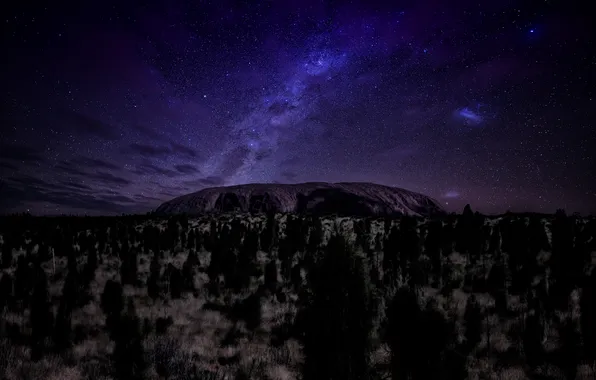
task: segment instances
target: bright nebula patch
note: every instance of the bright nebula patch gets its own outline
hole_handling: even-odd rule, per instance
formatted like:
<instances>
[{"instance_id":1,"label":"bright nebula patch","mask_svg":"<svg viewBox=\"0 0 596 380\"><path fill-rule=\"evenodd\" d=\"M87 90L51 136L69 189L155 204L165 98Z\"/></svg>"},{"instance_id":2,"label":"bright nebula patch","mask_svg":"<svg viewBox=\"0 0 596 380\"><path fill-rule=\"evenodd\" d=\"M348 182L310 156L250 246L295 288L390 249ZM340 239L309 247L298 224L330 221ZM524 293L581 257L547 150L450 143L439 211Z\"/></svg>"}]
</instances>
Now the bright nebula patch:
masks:
<instances>
[{"instance_id":1,"label":"bright nebula patch","mask_svg":"<svg viewBox=\"0 0 596 380\"><path fill-rule=\"evenodd\" d=\"M459 192L455 191L452 190L447 192L442 196L445 198L451 199L458 198L460 196Z\"/></svg>"},{"instance_id":2,"label":"bright nebula patch","mask_svg":"<svg viewBox=\"0 0 596 380\"><path fill-rule=\"evenodd\" d=\"M465 107L458 110L457 113L467 124L478 125L482 123L483 119L482 115L479 114L467 107Z\"/></svg>"},{"instance_id":3,"label":"bright nebula patch","mask_svg":"<svg viewBox=\"0 0 596 380\"><path fill-rule=\"evenodd\" d=\"M489 119L495 116L490 110L488 106L478 103L477 104L471 105L461 108L456 109L454 112L454 118L460 121L467 126L479 126L486 122Z\"/></svg>"},{"instance_id":4,"label":"bright nebula patch","mask_svg":"<svg viewBox=\"0 0 596 380\"><path fill-rule=\"evenodd\" d=\"M310 53L304 64L304 66L306 73L312 76L317 76L322 75L326 73L332 69L336 69L342 66L345 62L347 54L335 54L331 52L323 50L324 51L315 51Z\"/></svg>"},{"instance_id":5,"label":"bright nebula patch","mask_svg":"<svg viewBox=\"0 0 596 380\"><path fill-rule=\"evenodd\" d=\"M227 174L230 183L244 183L254 181L268 182L275 171L275 161L268 158L279 150L280 142L290 133L304 122L317 108L320 87L317 82L320 77L332 77L345 67L348 62L346 53L339 51L312 48L304 55L304 59L295 64L285 78L281 78L277 84L268 89L254 108L231 126L232 134L235 138L228 141L220 154L213 157L208 166L214 169L206 174L214 176L223 171Z\"/></svg>"}]
</instances>

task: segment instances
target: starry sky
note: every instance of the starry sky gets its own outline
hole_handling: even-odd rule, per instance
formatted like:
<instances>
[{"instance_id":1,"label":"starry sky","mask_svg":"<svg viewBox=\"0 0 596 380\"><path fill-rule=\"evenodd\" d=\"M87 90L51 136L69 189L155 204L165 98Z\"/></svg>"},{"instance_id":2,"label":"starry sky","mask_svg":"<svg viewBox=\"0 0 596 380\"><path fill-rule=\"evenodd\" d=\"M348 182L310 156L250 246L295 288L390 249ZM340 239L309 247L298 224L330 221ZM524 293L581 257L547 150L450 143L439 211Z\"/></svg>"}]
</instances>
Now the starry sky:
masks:
<instances>
[{"instance_id":1,"label":"starry sky","mask_svg":"<svg viewBox=\"0 0 596 380\"><path fill-rule=\"evenodd\" d=\"M586 5L555 1L519 1L419 0L415 1L231 0L159 0L155 1L47 2L36 7L30 2L3 5L0 135L0 212L116 214L149 211L164 201L206 187L258 182L359 181L402 187L434 197L449 211L460 211L466 203L485 214L512 211L554 212L558 208L585 213L596 212L596 149L594 84L596 59L591 43L596 32Z\"/></svg>"}]
</instances>

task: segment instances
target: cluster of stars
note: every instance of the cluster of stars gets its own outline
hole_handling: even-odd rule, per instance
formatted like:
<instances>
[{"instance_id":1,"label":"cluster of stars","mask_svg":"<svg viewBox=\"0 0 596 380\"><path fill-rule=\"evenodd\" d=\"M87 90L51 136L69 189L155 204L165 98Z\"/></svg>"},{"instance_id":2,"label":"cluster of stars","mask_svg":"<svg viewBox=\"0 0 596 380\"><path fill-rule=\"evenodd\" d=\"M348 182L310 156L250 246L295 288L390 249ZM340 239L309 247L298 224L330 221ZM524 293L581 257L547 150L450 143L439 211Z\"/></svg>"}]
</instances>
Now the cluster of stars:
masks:
<instances>
[{"instance_id":1,"label":"cluster of stars","mask_svg":"<svg viewBox=\"0 0 596 380\"><path fill-rule=\"evenodd\" d=\"M550 3L526 4L517 8L466 1L443 5L424 0L405 8L378 4L352 6L305 0L301 5L260 1L256 7L227 3L159 2L141 8L133 4L82 6L75 11L57 3L36 9L20 5L5 17L6 69L2 71L3 132L0 136L0 168L5 185L0 190L0 209L8 211L114 213L147 211L170 198L207 187L251 182L368 181L407 188L437 198L450 210L460 210L467 202L483 212L514 210L551 212L564 204L572 211L590 212L596 209L593 181L585 175L596 168L593 127L593 92L585 84L594 65L587 50L589 22L584 15Z\"/></svg>"}]
</instances>

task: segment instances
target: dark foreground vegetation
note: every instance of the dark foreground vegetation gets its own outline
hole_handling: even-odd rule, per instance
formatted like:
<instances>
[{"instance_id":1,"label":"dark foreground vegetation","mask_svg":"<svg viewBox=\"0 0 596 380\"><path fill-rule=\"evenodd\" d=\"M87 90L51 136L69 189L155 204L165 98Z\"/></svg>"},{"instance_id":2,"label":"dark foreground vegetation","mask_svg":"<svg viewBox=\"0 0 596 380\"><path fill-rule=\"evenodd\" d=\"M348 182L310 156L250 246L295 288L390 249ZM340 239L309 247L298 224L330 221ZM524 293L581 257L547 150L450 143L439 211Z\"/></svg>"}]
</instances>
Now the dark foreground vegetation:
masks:
<instances>
[{"instance_id":1,"label":"dark foreground vegetation","mask_svg":"<svg viewBox=\"0 0 596 380\"><path fill-rule=\"evenodd\" d=\"M508 215L490 218L472 212L468 205L462 214L433 219L406 217L396 219L323 217L290 215L230 215L195 217L178 216L162 219L150 216L37 218L25 215L1 218L0 339L0 377L6 379L301 379L309 380L414 379L596 379L596 219L564 215Z\"/></svg>"}]
</instances>

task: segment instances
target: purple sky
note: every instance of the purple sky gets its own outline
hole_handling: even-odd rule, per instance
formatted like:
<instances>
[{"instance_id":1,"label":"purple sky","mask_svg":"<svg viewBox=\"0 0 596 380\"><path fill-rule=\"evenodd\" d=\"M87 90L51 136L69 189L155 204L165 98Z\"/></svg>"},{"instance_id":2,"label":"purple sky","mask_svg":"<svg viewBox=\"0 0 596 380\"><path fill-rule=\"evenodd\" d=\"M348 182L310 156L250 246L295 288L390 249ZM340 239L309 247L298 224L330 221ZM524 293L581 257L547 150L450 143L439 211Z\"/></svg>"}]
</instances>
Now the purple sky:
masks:
<instances>
[{"instance_id":1,"label":"purple sky","mask_svg":"<svg viewBox=\"0 0 596 380\"><path fill-rule=\"evenodd\" d=\"M399 2L283 1L217 1L95 2L48 4L45 9L19 4L4 13L1 132L0 137L0 212L107 214L150 211L161 202L209 186L255 182L368 181L411 189L437 198L447 209L460 211L467 202L481 212L529 211L552 212L557 209L596 213L596 134L594 130L594 49L590 47L595 30L586 10L569 10L555 2L498 2L420 0Z\"/></svg>"}]
</instances>

